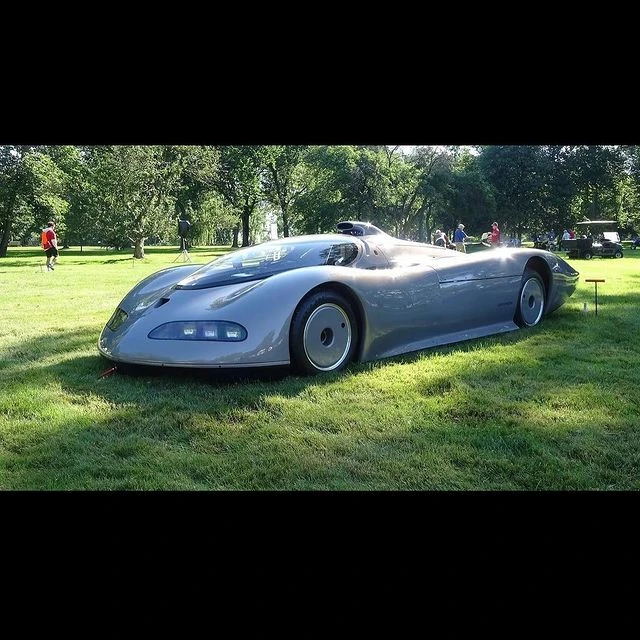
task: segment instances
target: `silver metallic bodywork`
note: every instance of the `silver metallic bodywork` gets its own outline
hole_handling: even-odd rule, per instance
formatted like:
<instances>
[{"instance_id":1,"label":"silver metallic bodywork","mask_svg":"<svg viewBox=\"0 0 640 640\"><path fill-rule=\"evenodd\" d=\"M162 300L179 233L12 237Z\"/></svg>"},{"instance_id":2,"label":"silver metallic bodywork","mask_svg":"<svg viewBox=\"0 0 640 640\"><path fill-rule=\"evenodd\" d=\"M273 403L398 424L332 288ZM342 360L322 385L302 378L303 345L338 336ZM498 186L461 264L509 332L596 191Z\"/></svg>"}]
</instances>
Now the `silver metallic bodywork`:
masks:
<instances>
[{"instance_id":1,"label":"silver metallic bodywork","mask_svg":"<svg viewBox=\"0 0 640 640\"><path fill-rule=\"evenodd\" d=\"M436 346L519 329L515 319L521 296L542 297L544 305L536 304L524 313L527 324L534 324L563 304L574 292L579 274L563 259L542 249L502 248L467 254L430 245L396 239L383 233L353 237L342 233L287 238L264 243L258 247L286 252L289 245L300 247L303 241L316 248L326 245L328 255L347 240L355 256L345 267L334 261L277 272L261 279L252 279L246 267L239 280L198 288L203 269L218 267L216 259L207 265L184 265L161 270L137 284L124 298L98 339L98 350L111 361L145 365L218 368L290 365L290 328L296 309L310 293L325 289L339 292L350 302L358 322L356 360L369 361ZM161 325L175 321L217 321L235 322L247 330L247 338L239 342L151 339L148 334ZM323 321L342 322L341 309L326 305L308 324L312 328ZM545 286L527 283L523 292L523 274L532 269L540 274Z\"/></svg>"}]
</instances>

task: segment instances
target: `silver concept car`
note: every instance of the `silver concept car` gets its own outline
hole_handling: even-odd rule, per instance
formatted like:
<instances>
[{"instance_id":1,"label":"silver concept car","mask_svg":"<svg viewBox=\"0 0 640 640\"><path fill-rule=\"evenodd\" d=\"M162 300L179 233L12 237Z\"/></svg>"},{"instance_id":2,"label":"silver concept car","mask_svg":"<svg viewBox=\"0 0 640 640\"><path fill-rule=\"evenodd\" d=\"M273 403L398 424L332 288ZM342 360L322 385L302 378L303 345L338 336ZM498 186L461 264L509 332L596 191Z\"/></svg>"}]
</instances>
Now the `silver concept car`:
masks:
<instances>
[{"instance_id":1,"label":"silver concept car","mask_svg":"<svg viewBox=\"0 0 640 640\"><path fill-rule=\"evenodd\" d=\"M100 334L98 351L111 362L166 367L229 368L290 366L294 373L305 374L341 370L353 361L369 361L441 345L537 325L547 315L558 308L574 293L579 275L571 265L553 253L541 249L499 248L467 254L431 245L394 238L367 222L347 221L338 224L338 233L283 238L236 250L203 265L187 264L160 270L138 283L122 300Z\"/></svg>"}]
</instances>

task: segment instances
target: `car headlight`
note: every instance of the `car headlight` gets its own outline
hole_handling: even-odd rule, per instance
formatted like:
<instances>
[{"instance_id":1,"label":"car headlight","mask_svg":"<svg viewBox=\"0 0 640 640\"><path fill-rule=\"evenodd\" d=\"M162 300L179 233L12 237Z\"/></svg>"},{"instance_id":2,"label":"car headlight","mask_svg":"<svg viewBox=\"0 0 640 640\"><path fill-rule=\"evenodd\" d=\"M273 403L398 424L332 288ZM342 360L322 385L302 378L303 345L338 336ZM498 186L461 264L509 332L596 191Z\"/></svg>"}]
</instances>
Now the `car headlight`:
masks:
<instances>
[{"instance_id":1,"label":"car headlight","mask_svg":"<svg viewBox=\"0 0 640 640\"><path fill-rule=\"evenodd\" d=\"M106 326L112 331L116 331L124 322L127 319L128 315L123 309L117 308L115 312L113 313Z\"/></svg>"},{"instance_id":2,"label":"car headlight","mask_svg":"<svg viewBox=\"0 0 640 640\"><path fill-rule=\"evenodd\" d=\"M148 335L149 339L166 340L185 340L208 341L238 342L246 339L248 334L246 329L242 326L236 323L225 321L185 321L181 322L170 322L159 326L152 330Z\"/></svg>"}]
</instances>

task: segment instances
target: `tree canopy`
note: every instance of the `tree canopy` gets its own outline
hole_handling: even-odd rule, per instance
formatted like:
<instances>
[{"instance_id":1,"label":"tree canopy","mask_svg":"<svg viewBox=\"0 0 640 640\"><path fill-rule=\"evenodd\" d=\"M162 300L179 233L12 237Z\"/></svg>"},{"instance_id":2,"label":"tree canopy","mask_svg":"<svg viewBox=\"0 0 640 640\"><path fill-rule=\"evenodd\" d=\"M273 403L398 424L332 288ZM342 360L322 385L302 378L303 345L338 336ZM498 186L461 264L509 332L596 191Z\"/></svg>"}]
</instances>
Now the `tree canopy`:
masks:
<instances>
[{"instance_id":1,"label":"tree canopy","mask_svg":"<svg viewBox=\"0 0 640 640\"><path fill-rule=\"evenodd\" d=\"M559 233L582 219L616 219L623 234L636 234L640 225L640 146L572 145L415 146L408 153L400 147L385 145L1 145L0 150L0 257L6 256L9 240L31 243L48 220L55 219L60 238L65 245L101 244L120 248L132 246L136 257L144 257L145 242L178 243L176 220L190 220L192 241L248 245L265 240L274 219L282 236L331 231L340 220L367 220L399 237L426 241L435 227L452 232L460 221L471 236L488 231L493 220L498 221L505 236L521 237L543 231Z\"/></svg>"}]
</instances>

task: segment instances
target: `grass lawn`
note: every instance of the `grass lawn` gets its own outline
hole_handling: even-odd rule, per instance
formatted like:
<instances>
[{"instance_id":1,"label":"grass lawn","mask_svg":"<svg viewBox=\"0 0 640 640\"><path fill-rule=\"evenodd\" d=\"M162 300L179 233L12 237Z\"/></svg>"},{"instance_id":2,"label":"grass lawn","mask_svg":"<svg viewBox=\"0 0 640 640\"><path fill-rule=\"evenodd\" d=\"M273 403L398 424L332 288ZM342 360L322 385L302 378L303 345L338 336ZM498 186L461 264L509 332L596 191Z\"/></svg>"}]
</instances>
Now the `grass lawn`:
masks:
<instances>
[{"instance_id":1,"label":"grass lawn","mask_svg":"<svg viewBox=\"0 0 640 640\"><path fill-rule=\"evenodd\" d=\"M623 259L570 260L582 276L572 300L534 329L509 333L377 362L351 366L346 372L307 378L284 375L233 379L210 373L168 371L98 377L110 365L97 352L97 336L124 294L141 278L172 263L180 255L177 247L147 248L145 260L133 260L128 252L70 248L62 251L56 271L47 273L41 249L12 247L0 264L0 490L312 490L327 491L411 490L459 491L640 490L640 313L640 251L628 251ZM227 248L192 248L188 254L194 262L205 262ZM598 315L594 314L594 287L584 279L600 277Z\"/></svg>"}]
</instances>

